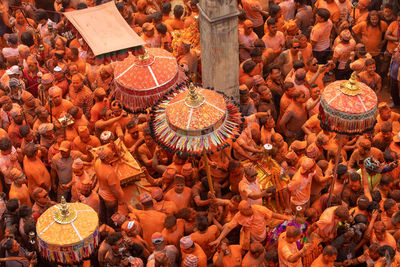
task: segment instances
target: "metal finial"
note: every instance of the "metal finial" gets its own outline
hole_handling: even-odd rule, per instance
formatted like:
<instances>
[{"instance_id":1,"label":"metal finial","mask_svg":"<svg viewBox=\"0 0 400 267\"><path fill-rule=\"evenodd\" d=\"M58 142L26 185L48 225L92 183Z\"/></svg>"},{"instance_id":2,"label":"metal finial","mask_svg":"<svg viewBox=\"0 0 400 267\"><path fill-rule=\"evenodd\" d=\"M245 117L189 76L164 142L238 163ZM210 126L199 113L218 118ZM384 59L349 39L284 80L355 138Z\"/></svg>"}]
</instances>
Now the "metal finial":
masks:
<instances>
[{"instance_id":1,"label":"metal finial","mask_svg":"<svg viewBox=\"0 0 400 267\"><path fill-rule=\"evenodd\" d=\"M188 88L188 93L185 99L185 102L188 106L193 107L197 107L201 105L204 101L204 97L198 92L196 86L192 83L191 82Z\"/></svg>"},{"instance_id":2,"label":"metal finial","mask_svg":"<svg viewBox=\"0 0 400 267\"><path fill-rule=\"evenodd\" d=\"M68 204L67 204L65 199L63 195L61 198L61 206L60 211L61 209L61 214L64 218L65 217L69 216L70 213Z\"/></svg>"},{"instance_id":3,"label":"metal finial","mask_svg":"<svg viewBox=\"0 0 400 267\"><path fill-rule=\"evenodd\" d=\"M356 95L360 93L360 88L357 81L357 76L356 72L353 72L349 80L344 82L340 85L340 89L344 94L351 95Z\"/></svg>"},{"instance_id":4,"label":"metal finial","mask_svg":"<svg viewBox=\"0 0 400 267\"><path fill-rule=\"evenodd\" d=\"M53 218L54 216L55 221L61 224L66 224L70 223L76 219L77 215L76 211L70 208L63 195L61 198L60 206L56 212L55 212Z\"/></svg>"}]
</instances>

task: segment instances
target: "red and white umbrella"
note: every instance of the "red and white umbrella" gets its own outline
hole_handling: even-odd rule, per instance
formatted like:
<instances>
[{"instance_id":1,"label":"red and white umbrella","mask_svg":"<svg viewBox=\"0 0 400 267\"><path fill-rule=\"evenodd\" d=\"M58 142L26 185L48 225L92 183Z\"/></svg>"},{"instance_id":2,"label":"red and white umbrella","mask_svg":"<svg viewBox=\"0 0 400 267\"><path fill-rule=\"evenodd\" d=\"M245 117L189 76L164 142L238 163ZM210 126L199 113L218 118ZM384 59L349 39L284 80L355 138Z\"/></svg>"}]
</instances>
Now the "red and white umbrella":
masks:
<instances>
[{"instance_id":1,"label":"red and white umbrella","mask_svg":"<svg viewBox=\"0 0 400 267\"><path fill-rule=\"evenodd\" d=\"M180 84L185 81L186 76L177 63L176 59L171 53L159 48L149 48L144 55L136 56L131 55L124 60L116 64L114 71L114 77L115 87L113 93L116 99L120 100L124 107L132 111L139 111L147 109L153 105L167 93L174 89Z\"/></svg>"}]
</instances>

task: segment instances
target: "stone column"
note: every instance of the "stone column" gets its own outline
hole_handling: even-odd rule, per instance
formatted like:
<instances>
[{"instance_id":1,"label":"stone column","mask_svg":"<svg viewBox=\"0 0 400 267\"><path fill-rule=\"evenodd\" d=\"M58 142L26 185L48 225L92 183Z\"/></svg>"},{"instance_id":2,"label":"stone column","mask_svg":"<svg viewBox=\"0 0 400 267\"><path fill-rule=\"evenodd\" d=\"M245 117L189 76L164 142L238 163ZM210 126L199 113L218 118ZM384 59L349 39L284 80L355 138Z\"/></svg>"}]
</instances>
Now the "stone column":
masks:
<instances>
[{"instance_id":1,"label":"stone column","mask_svg":"<svg viewBox=\"0 0 400 267\"><path fill-rule=\"evenodd\" d=\"M217 90L222 91L229 96L231 96L239 103L239 55L238 32L238 17L239 12L237 7L236 0L201 0L198 5L199 11L199 22L201 53L202 77L202 82L205 87L213 87Z\"/></svg>"}]
</instances>

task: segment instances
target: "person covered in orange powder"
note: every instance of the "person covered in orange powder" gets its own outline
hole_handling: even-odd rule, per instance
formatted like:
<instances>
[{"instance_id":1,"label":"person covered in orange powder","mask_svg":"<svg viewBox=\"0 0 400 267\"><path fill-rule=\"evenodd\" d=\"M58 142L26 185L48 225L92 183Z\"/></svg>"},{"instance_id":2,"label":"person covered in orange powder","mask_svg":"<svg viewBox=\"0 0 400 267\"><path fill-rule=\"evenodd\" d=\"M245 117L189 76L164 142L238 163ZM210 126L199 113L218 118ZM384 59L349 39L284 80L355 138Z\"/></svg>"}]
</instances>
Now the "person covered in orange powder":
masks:
<instances>
[{"instance_id":1,"label":"person covered in orange powder","mask_svg":"<svg viewBox=\"0 0 400 267\"><path fill-rule=\"evenodd\" d=\"M69 111L67 110L73 106L73 104L69 101L67 100L62 98L62 89L58 87L54 86L49 89L49 100L47 104L46 103L46 108L50 115L57 119L59 119L63 113L65 114Z\"/></svg>"},{"instance_id":2,"label":"person covered in orange powder","mask_svg":"<svg viewBox=\"0 0 400 267\"><path fill-rule=\"evenodd\" d=\"M193 255L197 257L198 258L197 265L199 267L206 267L207 265L207 257L202 248L196 243L192 240L191 236L185 236L180 239L180 243L181 259L183 261L187 255Z\"/></svg>"},{"instance_id":3,"label":"person covered in orange powder","mask_svg":"<svg viewBox=\"0 0 400 267\"><path fill-rule=\"evenodd\" d=\"M101 145L100 141L96 136L92 135L90 135L89 129L85 126L79 126L78 129L78 136L75 137L73 141L73 148L77 150L84 154L86 154L90 153L89 149L98 147Z\"/></svg>"},{"instance_id":4,"label":"person covered in orange powder","mask_svg":"<svg viewBox=\"0 0 400 267\"><path fill-rule=\"evenodd\" d=\"M93 93L88 87L83 84L84 77L79 74L77 74L72 76L72 82L69 88L69 93L71 100L71 101L74 105L79 107L82 109L84 114L88 117L90 116L90 111L93 105Z\"/></svg>"},{"instance_id":5,"label":"person covered in orange powder","mask_svg":"<svg viewBox=\"0 0 400 267\"><path fill-rule=\"evenodd\" d=\"M152 235L157 232L161 232L164 227L164 223L167 215L161 212L157 211L154 207L153 200L148 193L142 193L139 197L139 201L143 208L142 210L136 209L130 209L129 217L136 219L140 224L142 228L143 233L142 237L150 246L152 243Z\"/></svg>"},{"instance_id":6,"label":"person covered in orange powder","mask_svg":"<svg viewBox=\"0 0 400 267\"><path fill-rule=\"evenodd\" d=\"M165 220L164 227L164 228L161 233L164 237L166 245L174 245L175 247L179 247L179 243L180 239L184 236L184 223L182 219L178 219L174 216L173 215L171 216L167 216Z\"/></svg>"},{"instance_id":7,"label":"person covered in orange powder","mask_svg":"<svg viewBox=\"0 0 400 267\"><path fill-rule=\"evenodd\" d=\"M27 185L27 181L26 177L22 171L18 169L14 168L10 171L10 173L13 180L13 181L10 187L9 195L9 199L18 199L20 206L23 205L30 207L32 207L32 205L29 192Z\"/></svg>"},{"instance_id":8,"label":"person covered in orange powder","mask_svg":"<svg viewBox=\"0 0 400 267\"><path fill-rule=\"evenodd\" d=\"M189 207L193 206L193 202L192 191L190 188L185 186L185 180L183 176L179 175L175 175L174 181L174 185L172 189L165 193L164 198L164 199L168 201L172 201L176 203L178 210Z\"/></svg>"},{"instance_id":9,"label":"person covered in orange powder","mask_svg":"<svg viewBox=\"0 0 400 267\"><path fill-rule=\"evenodd\" d=\"M299 227L293 226L289 226L286 228L286 232L282 233L279 237L278 244L278 251L279 263L288 266L302 266L301 262L301 258L310 247L312 243L306 243L302 249L298 249L296 241L300 239L301 231Z\"/></svg>"},{"instance_id":10,"label":"person covered in orange powder","mask_svg":"<svg viewBox=\"0 0 400 267\"><path fill-rule=\"evenodd\" d=\"M55 181L52 181L50 174L45 165L38 154L38 146L32 143L30 143L25 146L23 150L24 158L23 160L24 172L27 177L28 181L28 189L31 196L33 192L36 188L40 187L49 192L52 188L55 189Z\"/></svg>"},{"instance_id":11,"label":"person covered in orange powder","mask_svg":"<svg viewBox=\"0 0 400 267\"><path fill-rule=\"evenodd\" d=\"M216 240L220 233L219 228L215 225L209 225L209 223L207 217L203 215L198 215L196 219L197 231L196 231L190 235L192 240L201 247L206 255L208 260L210 260L213 256L215 252L215 247L210 247L209 244L210 243Z\"/></svg>"},{"instance_id":12,"label":"person covered in orange powder","mask_svg":"<svg viewBox=\"0 0 400 267\"><path fill-rule=\"evenodd\" d=\"M175 215L178 211L177 205L172 201L170 201L163 199L163 191L162 189L158 187L154 187L151 191L151 197L153 198L154 202L154 209L158 211L162 212L169 216Z\"/></svg>"},{"instance_id":13,"label":"person covered in orange powder","mask_svg":"<svg viewBox=\"0 0 400 267\"><path fill-rule=\"evenodd\" d=\"M285 220L291 218L288 216L275 213L265 207L258 205L253 205L249 204L246 200L242 200L239 204L239 212L235 214L231 221L224 226L222 231L218 238L214 241L209 244L211 246L217 246L221 241L224 238L235 228L240 225L244 227L244 231L249 231L250 237L251 242L263 242L266 237L266 226L269 220L272 218L280 220Z\"/></svg>"},{"instance_id":14,"label":"person covered in orange powder","mask_svg":"<svg viewBox=\"0 0 400 267\"><path fill-rule=\"evenodd\" d=\"M122 190L118 176L110 162L114 158L114 154L112 150L108 147L104 147L97 151L98 157L94 164L94 169L96 173L99 184L99 194L101 203L100 208L100 220L103 222L107 222L107 224L112 225L111 217L118 209L118 205L126 205L129 211L128 205L124 197L124 193Z\"/></svg>"}]
</instances>

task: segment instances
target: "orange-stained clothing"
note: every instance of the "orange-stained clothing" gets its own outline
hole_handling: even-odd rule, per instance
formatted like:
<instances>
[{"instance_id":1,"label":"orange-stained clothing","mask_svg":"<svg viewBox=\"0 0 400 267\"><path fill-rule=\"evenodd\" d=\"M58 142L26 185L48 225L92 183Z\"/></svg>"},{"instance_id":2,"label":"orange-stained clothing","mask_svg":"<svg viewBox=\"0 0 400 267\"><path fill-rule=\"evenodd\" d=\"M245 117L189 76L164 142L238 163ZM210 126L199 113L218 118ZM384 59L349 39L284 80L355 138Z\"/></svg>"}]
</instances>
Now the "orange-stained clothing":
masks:
<instances>
[{"instance_id":1,"label":"orange-stained clothing","mask_svg":"<svg viewBox=\"0 0 400 267\"><path fill-rule=\"evenodd\" d=\"M148 244L152 244L151 237L153 233L158 232L162 232L164 225L165 219L167 215L161 212L154 210L139 210L135 209L133 215L135 215L137 219L140 223L142 227L143 233L143 238L147 243Z\"/></svg>"},{"instance_id":2,"label":"orange-stained clothing","mask_svg":"<svg viewBox=\"0 0 400 267\"><path fill-rule=\"evenodd\" d=\"M207 257L203 250L202 249L198 244L194 243L195 247L193 252L189 253L199 258L197 265L199 267L207 267ZM181 249L181 258L182 260L181 267L184 267L183 262L183 258L184 260L187 254Z\"/></svg>"},{"instance_id":3,"label":"orange-stained clothing","mask_svg":"<svg viewBox=\"0 0 400 267\"><path fill-rule=\"evenodd\" d=\"M329 3L325 0L317 0L317 2L315 4L315 9L322 8L324 8L330 11L330 20L334 23L335 23L339 22L340 16L340 10L338 6L335 1L333 1L330 3Z\"/></svg>"},{"instance_id":4,"label":"orange-stained clothing","mask_svg":"<svg viewBox=\"0 0 400 267\"><path fill-rule=\"evenodd\" d=\"M82 141L80 136L76 136L73 140L73 149L76 150L80 151L81 153L85 154L89 153L87 147L88 146L92 146L90 147L95 148L101 145L100 141L96 136L92 136L91 134L89 141L85 142Z\"/></svg>"},{"instance_id":5,"label":"orange-stained clothing","mask_svg":"<svg viewBox=\"0 0 400 267\"><path fill-rule=\"evenodd\" d=\"M246 17L253 22L253 27L258 27L262 25L263 25L263 16L256 10L253 8L257 8L262 9L262 7L259 0L243 0L242 2L242 6L246 14Z\"/></svg>"},{"instance_id":6,"label":"orange-stained clothing","mask_svg":"<svg viewBox=\"0 0 400 267\"><path fill-rule=\"evenodd\" d=\"M400 114L396 112L392 111L391 112L390 118L387 121L391 123L392 125L392 130L395 134L396 133L399 131L400 131L400 121L399 123L400 118ZM380 115L378 114L377 118L377 122L374 129L375 133L376 133L380 132L382 124L386 121L383 121Z\"/></svg>"},{"instance_id":7,"label":"orange-stained clothing","mask_svg":"<svg viewBox=\"0 0 400 267\"><path fill-rule=\"evenodd\" d=\"M154 209L158 211L162 212L169 216L172 215L176 214L178 211L178 209L175 203L176 202L170 201L162 200L159 202L155 202L154 205Z\"/></svg>"},{"instance_id":8,"label":"orange-stained clothing","mask_svg":"<svg viewBox=\"0 0 400 267\"><path fill-rule=\"evenodd\" d=\"M32 160L28 158L25 156L23 160L24 172L28 180L28 189L31 195L35 189L43 184L46 191L50 191L51 187L51 179L50 174L45 165L37 155L36 158Z\"/></svg>"},{"instance_id":9,"label":"orange-stained clothing","mask_svg":"<svg viewBox=\"0 0 400 267\"><path fill-rule=\"evenodd\" d=\"M124 194L120 185L120 181L118 176L114 169L114 167L110 165L106 164L105 164L99 159L97 159L94 165L94 169L96 173L99 184L99 194L104 200L112 202L118 200L118 198ZM117 189L120 196L115 196L113 191L112 193L110 187L115 185ZM121 199L123 198L122 196Z\"/></svg>"},{"instance_id":10,"label":"orange-stained clothing","mask_svg":"<svg viewBox=\"0 0 400 267\"><path fill-rule=\"evenodd\" d=\"M102 101L100 102L96 102L93 106L90 112L91 115L90 120L91 122L95 122L101 118L101 116L100 114L103 109L109 106L108 103L108 101Z\"/></svg>"},{"instance_id":11,"label":"orange-stained clothing","mask_svg":"<svg viewBox=\"0 0 400 267\"><path fill-rule=\"evenodd\" d=\"M182 193L178 193L174 190L176 189L169 190L165 195L163 200L172 201L176 204L178 210L192 206L192 190L188 187L185 186L183 191Z\"/></svg>"},{"instance_id":12,"label":"orange-stained clothing","mask_svg":"<svg viewBox=\"0 0 400 267\"><path fill-rule=\"evenodd\" d=\"M25 184L23 184L19 187L17 187L13 182L10 187L9 194L9 199L11 199L15 198L19 200L20 207L21 205L25 205L29 207L32 207L30 196L27 185Z\"/></svg>"},{"instance_id":13,"label":"orange-stained clothing","mask_svg":"<svg viewBox=\"0 0 400 267\"><path fill-rule=\"evenodd\" d=\"M267 208L263 206L257 205L252 205L251 207L253 211L253 215L248 217L247 216L243 216L240 212L236 213L232 219L227 225L230 229L233 229L239 225L249 228L250 234L251 242L263 242L266 237L266 228L268 221L272 218L273 212Z\"/></svg>"},{"instance_id":14,"label":"orange-stained clothing","mask_svg":"<svg viewBox=\"0 0 400 267\"><path fill-rule=\"evenodd\" d=\"M287 242L286 237L286 231L279 236L278 243L278 250L279 266L282 267L302 267L302 259L300 258L295 262L291 264L288 260L289 257L297 253L300 250L298 250L296 242L291 243Z\"/></svg>"},{"instance_id":15,"label":"orange-stained clothing","mask_svg":"<svg viewBox=\"0 0 400 267\"><path fill-rule=\"evenodd\" d=\"M248 178L243 177L241 181L239 183L239 191L240 195L243 200L247 200L251 205L262 205L262 199L261 197L257 199L252 199L247 196L252 193L258 194L261 193L261 189L257 179L253 182L250 182L246 179Z\"/></svg>"},{"instance_id":16,"label":"orange-stained clothing","mask_svg":"<svg viewBox=\"0 0 400 267\"><path fill-rule=\"evenodd\" d=\"M177 219L176 224L174 231L164 228L161 232L164 238L165 245L173 245L178 248L179 246L180 240L184 235L184 220L182 219Z\"/></svg>"},{"instance_id":17,"label":"orange-stained clothing","mask_svg":"<svg viewBox=\"0 0 400 267\"><path fill-rule=\"evenodd\" d=\"M233 267L242 266L242 249L240 245L230 245L229 247L230 253L223 256L222 263L223 264L219 266L228 267ZM223 253L223 251L218 251L220 252L216 252L213 257L213 262L215 266L216 260L217 260L220 253Z\"/></svg>"},{"instance_id":18,"label":"orange-stained clothing","mask_svg":"<svg viewBox=\"0 0 400 267\"><path fill-rule=\"evenodd\" d=\"M69 91L70 98L73 105L80 107L82 109L84 114L89 114L91 109L93 105L93 93L87 86L83 86L77 93L75 90L72 86L70 86Z\"/></svg>"},{"instance_id":19,"label":"orange-stained clothing","mask_svg":"<svg viewBox=\"0 0 400 267\"><path fill-rule=\"evenodd\" d=\"M400 36L400 26L398 21L396 20L395 19L388 27L386 33L388 33L393 36L397 37L397 40L399 40ZM394 50L397 46L399 42L392 41L388 41L387 44L387 51L391 53L393 53Z\"/></svg>"},{"instance_id":20,"label":"orange-stained clothing","mask_svg":"<svg viewBox=\"0 0 400 267\"><path fill-rule=\"evenodd\" d=\"M262 254L256 258L249 252L247 252L242 261L242 266L251 267L266 267L266 265L264 262L264 258L265 252L262 252Z\"/></svg>"},{"instance_id":21,"label":"orange-stained clothing","mask_svg":"<svg viewBox=\"0 0 400 267\"><path fill-rule=\"evenodd\" d=\"M330 46L330 37L331 31L333 27L333 23L329 20L328 21L320 23L315 24L311 31L310 40L316 42L315 47L314 45L313 50L318 51L323 51L329 48Z\"/></svg>"},{"instance_id":22,"label":"orange-stained clothing","mask_svg":"<svg viewBox=\"0 0 400 267\"><path fill-rule=\"evenodd\" d=\"M374 26L370 25L365 21L364 21L352 27L352 31L357 35L361 35L361 39L362 43L364 43L366 51L368 51L372 56L376 56L379 55L380 49L380 43L381 43L383 39L383 35L384 35L388 26L386 22L382 21L380 21L380 26L372 27Z\"/></svg>"},{"instance_id":23,"label":"orange-stained clothing","mask_svg":"<svg viewBox=\"0 0 400 267\"><path fill-rule=\"evenodd\" d=\"M215 250L211 247L208 244L216 240L219 236L220 232L217 226L215 225L210 225L207 230L202 233L203 232L197 231L195 232L190 235L194 243L195 242L196 243L202 248L208 259L211 259L214 254Z\"/></svg>"},{"instance_id":24,"label":"orange-stained clothing","mask_svg":"<svg viewBox=\"0 0 400 267\"><path fill-rule=\"evenodd\" d=\"M78 70L80 74L85 75L86 73L86 62L82 59L80 57L75 61L74 62L70 61L69 63L74 63L78 66Z\"/></svg>"},{"instance_id":25,"label":"orange-stained clothing","mask_svg":"<svg viewBox=\"0 0 400 267\"><path fill-rule=\"evenodd\" d=\"M291 198L290 199L293 204L297 206L298 205L300 206L305 204L309 201L311 192L311 186L313 178L314 177L309 175L305 176L301 174L300 170L298 170L294 175L291 182L288 185L288 190L289 190L291 194Z\"/></svg>"},{"instance_id":26,"label":"orange-stained clothing","mask_svg":"<svg viewBox=\"0 0 400 267\"><path fill-rule=\"evenodd\" d=\"M51 110L50 112L50 107L48 103L46 104L46 108L48 111L50 115L51 113L53 117L57 119L59 119L63 113L67 113L69 108L70 108L73 106L74 106L70 101L63 99L60 105L58 106L52 106Z\"/></svg>"},{"instance_id":27,"label":"orange-stained clothing","mask_svg":"<svg viewBox=\"0 0 400 267\"><path fill-rule=\"evenodd\" d=\"M90 195L86 197L84 195L83 198L85 199L81 200L80 201L80 202L86 204L91 207L99 214L100 210L100 202L99 195L94 191L92 191Z\"/></svg>"},{"instance_id":28,"label":"orange-stained clothing","mask_svg":"<svg viewBox=\"0 0 400 267\"><path fill-rule=\"evenodd\" d=\"M316 223L317 228L316 233L324 240L328 240L334 238L339 221L339 220L335 218L334 213L337 207L332 207L325 209L325 210L321 215L319 219Z\"/></svg>"}]
</instances>

